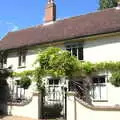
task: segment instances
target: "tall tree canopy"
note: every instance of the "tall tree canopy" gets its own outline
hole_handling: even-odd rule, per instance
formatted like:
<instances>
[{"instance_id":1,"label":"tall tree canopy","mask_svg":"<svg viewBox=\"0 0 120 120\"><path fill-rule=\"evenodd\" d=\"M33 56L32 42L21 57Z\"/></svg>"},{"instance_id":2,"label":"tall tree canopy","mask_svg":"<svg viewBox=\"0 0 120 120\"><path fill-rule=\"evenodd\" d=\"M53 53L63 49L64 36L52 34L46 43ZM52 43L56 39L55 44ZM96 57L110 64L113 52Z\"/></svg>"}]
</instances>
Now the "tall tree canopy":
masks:
<instances>
[{"instance_id":1,"label":"tall tree canopy","mask_svg":"<svg viewBox=\"0 0 120 120\"><path fill-rule=\"evenodd\" d=\"M100 10L108 8L116 7L117 6L117 2L120 0L100 0L99 3L99 8Z\"/></svg>"}]
</instances>

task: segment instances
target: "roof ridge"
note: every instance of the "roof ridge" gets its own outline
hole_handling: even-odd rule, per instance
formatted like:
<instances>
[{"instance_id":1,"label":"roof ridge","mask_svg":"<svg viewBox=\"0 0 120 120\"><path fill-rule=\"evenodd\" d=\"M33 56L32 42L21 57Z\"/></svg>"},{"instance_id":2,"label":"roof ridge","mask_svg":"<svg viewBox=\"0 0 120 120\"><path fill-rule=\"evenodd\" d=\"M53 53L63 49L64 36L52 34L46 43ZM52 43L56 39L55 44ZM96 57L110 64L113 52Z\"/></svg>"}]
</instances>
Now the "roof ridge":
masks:
<instances>
[{"instance_id":1,"label":"roof ridge","mask_svg":"<svg viewBox=\"0 0 120 120\"><path fill-rule=\"evenodd\" d=\"M115 9L116 10L115 8L117 8L115 7L113 8L109 8L101 10L97 10L93 12L89 12L85 14L82 14L74 16L69 17L62 19L56 20L58 21L62 21L70 19L73 19L77 17L85 16L93 14L95 14L107 11Z\"/></svg>"},{"instance_id":2,"label":"roof ridge","mask_svg":"<svg viewBox=\"0 0 120 120\"><path fill-rule=\"evenodd\" d=\"M88 15L100 13L106 11L113 10L113 9L117 10L115 9L116 7L113 8L109 8L102 10L98 10L94 12L91 12L84 14L73 16L72 16L65 18L61 19L57 19L57 20L53 22L53 24L64 21L65 20L73 19L83 16L87 16ZM35 25L25 28L20 29L16 31L11 31L7 33L14 33L22 31L31 29L35 29L35 28L44 26L53 25L51 24L46 24L42 23L42 24Z\"/></svg>"}]
</instances>

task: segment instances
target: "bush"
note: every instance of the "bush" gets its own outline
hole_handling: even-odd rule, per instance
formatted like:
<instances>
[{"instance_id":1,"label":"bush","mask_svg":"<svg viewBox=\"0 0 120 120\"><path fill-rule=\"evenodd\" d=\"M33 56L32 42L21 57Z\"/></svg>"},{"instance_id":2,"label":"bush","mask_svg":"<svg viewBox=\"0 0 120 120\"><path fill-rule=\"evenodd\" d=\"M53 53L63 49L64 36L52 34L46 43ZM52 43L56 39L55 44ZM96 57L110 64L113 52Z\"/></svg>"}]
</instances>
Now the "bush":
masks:
<instances>
[{"instance_id":1,"label":"bush","mask_svg":"<svg viewBox=\"0 0 120 120\"><path fill-rule=\"evenodd\" d=\"M25 89L29 89L28 88L31 84L31 79L29 77L25 76L21 78L20 82L20 86Z\"/></svg>"}]
</instances>

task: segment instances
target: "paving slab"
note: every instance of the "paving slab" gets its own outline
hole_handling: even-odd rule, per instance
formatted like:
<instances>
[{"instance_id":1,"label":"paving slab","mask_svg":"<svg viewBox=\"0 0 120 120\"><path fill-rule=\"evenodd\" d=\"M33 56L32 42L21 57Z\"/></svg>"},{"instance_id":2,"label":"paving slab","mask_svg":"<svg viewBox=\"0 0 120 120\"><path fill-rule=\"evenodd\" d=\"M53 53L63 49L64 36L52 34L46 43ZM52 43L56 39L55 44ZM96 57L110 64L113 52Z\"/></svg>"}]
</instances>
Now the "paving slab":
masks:
<instances>
[{"instance_id":1,"label":"paving slab","mask_svg":"<svg viewBox=\"0 0 120 120\"><path fill-rule=\"evenodd\" d=\"M0 120L35 120L37 119L33 119L25 117L13 116L0 116Z\"/></svg>"}]
</instances>

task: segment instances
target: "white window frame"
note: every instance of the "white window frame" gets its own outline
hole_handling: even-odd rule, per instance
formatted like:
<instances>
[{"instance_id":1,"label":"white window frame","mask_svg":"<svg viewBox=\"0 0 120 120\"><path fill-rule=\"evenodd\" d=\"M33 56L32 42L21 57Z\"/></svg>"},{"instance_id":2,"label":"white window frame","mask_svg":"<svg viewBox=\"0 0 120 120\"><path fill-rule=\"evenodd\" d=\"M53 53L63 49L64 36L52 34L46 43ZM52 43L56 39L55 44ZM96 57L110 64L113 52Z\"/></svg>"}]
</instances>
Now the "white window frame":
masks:
<instances>
[{"instance_id":1,"label":"white window frame","mask_svg":"<svg viewBox=\"0 0 120 120\"><path fill-rule=\"evenodd\" d=\"M18 67L25 67L26 65L26 50L20 50L18 54Z\"/></svg>"},{"instance_id":2,"label":"white window frame","mask_svg":"<svg viewBox=\"0 0 120 120\"><path fill-rule=\"evenodd\" d=\"M103 83L104 82L100 83L93 83L92 90L92 97L93 101L108 101L108 95L107 91L108 93L107 88L107 83L106 76L105 75L103 76L97 76L96 78L100 79L100 77L105 77L104 80L105 78L105 82ZM97 94L97 95L96 96L96 94Z\"/></svg>"},{"instance_id":3,"label":"white window frame","mask_svg":"<svg viewBox=\"0 0 120 120\"><path fill-rule=\"evenodd\" d=\"M83 54L83 44L71 44L71 45L66 45L66 50L68 50L70 52L71 55L76 56L78 60L83 60L84 59L84 54ZM82 56L81 57L79 57L79 49L82 49ZM76 55L73 54L73 49L78 49L76 50L77 53L76 53ZM80 59L79 59L80 58Z\"/></svg>"},{"instance_id":4,"label":"white window frame","mask_svg":"<svg viewBox=\"0 0 120 120\"><path fill-rule=\"evenodd\" d=\"M48 100L51 101L59 101L60 99L60 95L59 91L54 91L60 87L60 79L57 79L58 80L58 84L55 84L54 82L56 79L48 79L48 83L47 87L48 93ZM49 82L50 80L54 80L53 81L53 84L49 84ZM51 90L52 90L52 91L51 92ZM57 95L58 95L58 96L57 97ZM58 97L59 97L59 98L58 99Z\"/></svg>"}]
</instances>

